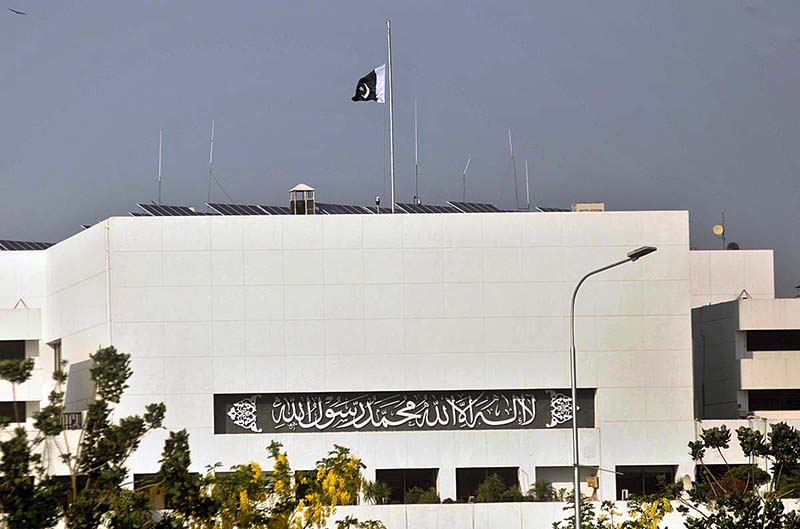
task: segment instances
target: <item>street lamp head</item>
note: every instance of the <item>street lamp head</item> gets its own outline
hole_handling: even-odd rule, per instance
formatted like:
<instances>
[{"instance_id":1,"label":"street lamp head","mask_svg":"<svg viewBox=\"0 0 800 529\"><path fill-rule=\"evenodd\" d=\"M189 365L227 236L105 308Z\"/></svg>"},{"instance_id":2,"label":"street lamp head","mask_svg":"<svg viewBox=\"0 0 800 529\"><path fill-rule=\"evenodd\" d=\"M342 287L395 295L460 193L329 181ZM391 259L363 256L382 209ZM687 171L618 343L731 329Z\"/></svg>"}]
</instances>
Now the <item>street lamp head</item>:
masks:
<instances>
[{"instance_id":1,"label":"street lamp head","mask_svg":"<svg viewBox=\"0 0 800 529\"><path fill-rule=\"evenodd\" d=\"M642 257L654 252L658 249L652 246L644 246L637 249L630 251L627 255L630 261L635 261Z\"/></svg>"}]
</instances>

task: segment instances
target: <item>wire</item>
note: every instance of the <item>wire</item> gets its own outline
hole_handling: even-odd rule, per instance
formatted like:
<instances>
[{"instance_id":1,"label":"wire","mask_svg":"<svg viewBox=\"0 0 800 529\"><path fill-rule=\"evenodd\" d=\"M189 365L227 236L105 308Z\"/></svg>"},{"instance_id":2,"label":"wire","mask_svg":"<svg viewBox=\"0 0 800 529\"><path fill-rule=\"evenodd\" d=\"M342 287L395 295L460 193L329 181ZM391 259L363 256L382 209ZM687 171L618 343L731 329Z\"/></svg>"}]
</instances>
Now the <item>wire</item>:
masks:
<instances>
[{"instance_id":1,"label":"wire","mask_svg":"<svg viewBox=\"0 0 800 529\"><path fill-rule=\"evenodd\" d=\"M228 193L223 186L220 181L214 173L211 167L209 167L209 173L210 175L231 203L233 203L234 202L232 198Z\"/></svg>"}]
</instances>

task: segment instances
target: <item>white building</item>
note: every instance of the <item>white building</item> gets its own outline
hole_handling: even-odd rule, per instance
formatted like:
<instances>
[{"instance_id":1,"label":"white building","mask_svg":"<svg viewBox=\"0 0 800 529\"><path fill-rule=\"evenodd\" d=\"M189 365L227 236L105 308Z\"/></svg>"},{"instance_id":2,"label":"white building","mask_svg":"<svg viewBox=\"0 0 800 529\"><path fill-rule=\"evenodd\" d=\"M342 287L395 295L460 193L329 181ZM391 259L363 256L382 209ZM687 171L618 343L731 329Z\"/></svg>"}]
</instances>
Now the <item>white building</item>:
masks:
<instances>
[{"instance_id":1,"label":"white building","mask_svg":"<svg viewBox=\"0 0 800 529\"><path fill-rule=\"evenodd\" d=\"M121 415L140 413L148 402L163 401L167 408L166 428L189 430L194 469L218 462L226 466L251 461L268 462L264 448L274 438L284 444L295 469L308 469L336 443L349 447L367 464L366 474L398 486L436 486L441 498L466 499L490 470L520 483L523 491L539 480L570 488L572 456L567 391L570 386L568 315L570 294L583 273L624 257L628 251L643 245L658 246L657 253L589 279L578 296L576 330L578 357L580 447L584 476L599 475L599 490L592 490L584 480L584 493L611 500L650 487L658 474L670 479L694 472L685 444L696 436L692 348L692 307L734 299L743 291L774 304L772 251L690 252L688 212L682 211L644 212L151 216L111 218L45 250L0 252L0 355L37 357L36 377L18 391L29 418L47 395L47 380L59 355L69 361L68 407L79 413L91 397L87 357L99 347L111 344L132 356L133 378L118 410ZM735 348L742 384L717 400L704 400L699 410L722 409L745 391L768 384L759 365L776 360ZM130 463L134 474L156 473L165 432L148 435ZM739 312L739 332L762 327L758 316L741 318L753 300L730 302ZM11 401L8 384L0 386L0 401ZM735 419L735 414L708 418Z\"/></svg>"}]
</instances>

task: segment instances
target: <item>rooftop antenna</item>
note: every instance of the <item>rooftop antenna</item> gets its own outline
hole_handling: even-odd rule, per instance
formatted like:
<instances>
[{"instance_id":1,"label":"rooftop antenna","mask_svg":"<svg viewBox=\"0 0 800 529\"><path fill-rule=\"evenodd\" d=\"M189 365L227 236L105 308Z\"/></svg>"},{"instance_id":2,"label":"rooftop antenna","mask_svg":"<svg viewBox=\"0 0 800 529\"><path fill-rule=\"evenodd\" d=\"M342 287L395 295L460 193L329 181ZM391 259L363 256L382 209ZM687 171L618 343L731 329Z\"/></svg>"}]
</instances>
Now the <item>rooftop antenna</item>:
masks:
<instances>
[{"instance_id":1,"label":"rooftop antenna","mask_svg":"<svg viewBox=\"0 0 800 529\"><path fill-rule=\"evenodd\" d=\"M211 214L211 209L208 203L211 203L212 179L232 204L233 200L213 171L213 156L214 148L215 126L215 121L212 119L211 130L210 150L209 159L209 170L207 205L207 211Z\"/></svg>"},{"instance_id":2,"label":"rooftop antenna","mask_svg":"<svg viewBox=\"0 0 800 529\"><path fill-rule=\"evenodd\" d=\"M525 160L525 169L526 189L526 193L527 211L530 211L531 206L530 191L529 181L528 164L528 160Z\"/></svg>"},{"instance_id":3,"label":"rooftop antenna","mask_svg":"<svg viewBox=\"0 0 800 529\"><path fill-rule=\"evenodd\" d=\"M208 189L207 200L207 204L211 202L212 183L213 171L212 173L213 161L214 138L215 122L212 118L211 129L210 149L209 162ZM210 205L206 207L210 210Z\"/></svg>"},{"instance_id":4,"label":"rooftop antenna","mask_svg":"<svg viewBox=\"0 0 800 529\"><path fill-rule=\"evenodd\" d=\"M466 202L466 179L467 171L469 167L472 158L468 158L462 174L462 202Z\"/></svg>"},{"instance_id":5,"label":"rooftop antenna","mask_svg":"<svg viewBox=\"0 0 800 529\"><path fill-rule=\"evenodd\" d=\"M725 227L725 216L723 210L721 214L722 219L721 224L717 224L713 226L712 231L714 235L721 238L722 242L722 250L726 249L726 243L725 245L726 240Z\"/></svg>"},{"instance_id":6,"label":"rooftop antenna","mask_svg":"<svg viewBox=\"0 0 800 529\"><path fill-rule=\"evenodd\" d=\"M515 200L516 210L519 211L519 198L517 178L513 148L511 130L510 128L508 131L509 146L511 161L514 184L515 190Z\"/></svg>"},{"instance_id":7,"label":"rooftop antenna","mask_svg":"<svg viewBox=\"0 0 800 529\"><path fill-rule=\"evenodd\" d=\"M158 167L158 203L160 206L162 199L162 140L163 132L161 129L159 132L159 144Z\"/></svg>"},{"instance_id":8,"label":"rooftop antenna","mask_svg":"<svg viewBox=\"0 0 800 529\"><path fill-rule=\"evenodd\" d=\"M421 204L421 199L419 189L419 172L418 149L418 130L417 107L417 102L415 99L414 106L414 129L415 139L414 143L415 149L415 191L414 200L413 200L415 204Z\"/></svg>"}]
</instances>

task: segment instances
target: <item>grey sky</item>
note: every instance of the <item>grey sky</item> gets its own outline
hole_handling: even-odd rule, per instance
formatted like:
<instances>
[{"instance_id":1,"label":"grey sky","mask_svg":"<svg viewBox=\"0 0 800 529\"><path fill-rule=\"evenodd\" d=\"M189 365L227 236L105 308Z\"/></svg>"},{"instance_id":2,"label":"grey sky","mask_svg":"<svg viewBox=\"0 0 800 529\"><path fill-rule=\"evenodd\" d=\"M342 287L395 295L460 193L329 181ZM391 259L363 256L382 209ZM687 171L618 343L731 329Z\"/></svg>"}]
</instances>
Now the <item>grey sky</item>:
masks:
<instances>
[{"instance_id":1,"label":"grey sky","mask_svg":"<svg viewBox=\"0 0 800 529\"><path fill-rule=\"evenodd\" d=\"M507 128L513 128L520 177L525 157L532 163L535 203L563 208L576 201L605 201L609 209L689 209L695 248L719 248L710 228L726 211L729 238L745 248L775 248L777 294L789 297L800 278L800 6L798 1L554 2L200 2L55 2L4 0L4 6L27 11L28 17L0 11L0 238L60 240L79 230L79 225L133 210L136 202L155 200L158 130L164 128L164 203L200 205L205 201L210 121L216 119L215 168L229 193L240 203L285 204L288 188L301 181L316 186L321 201L369 204L377 193L386 197L385 105L350 102L357 79L385 60L385 18L393 19L398 200L409 202L413 193L413 101L419 100L422 196L428 204L460 197L460 173L468 156L472 158L467 198L513 208L514 196L507 152Z\"/></svg>"}]
</instances>

